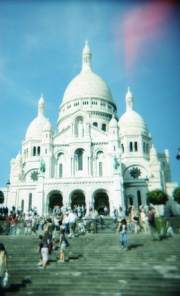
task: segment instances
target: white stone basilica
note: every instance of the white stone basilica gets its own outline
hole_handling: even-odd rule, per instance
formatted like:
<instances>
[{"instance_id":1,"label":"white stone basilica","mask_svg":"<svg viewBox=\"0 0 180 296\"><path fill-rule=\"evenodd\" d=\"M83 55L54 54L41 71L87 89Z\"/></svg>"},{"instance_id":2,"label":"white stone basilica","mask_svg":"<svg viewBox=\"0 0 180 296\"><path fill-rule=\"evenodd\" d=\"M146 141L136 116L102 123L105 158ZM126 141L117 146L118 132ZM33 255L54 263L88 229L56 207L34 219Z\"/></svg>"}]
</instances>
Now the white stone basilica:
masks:
<instances>
[{"instance_id":1,"label":"white stone basilica","mask_svg":"<svg viewBox=\"0 0 180 296\"><path fill-rule=\"evenodd\" d=\"M22 152L18 154L16 158L11 160L10 181L9 191L4 193L5 199L8 193L8 198L5 202L10 209L13 205L25 211L37 206L39 215L47 214L55 205L64 206L85 205L88 213L89 207L101 211L106 205L109 209L110 213L120 206L124 209L131 203L136 207L146 204L146 194L148 190L161 189L165 191L171 196L173 189L177 187L177 183L171 183L171 175L168 150L158 154L152 143L152 139L144 120L134 109L134 100L129 88L125 97L126 105L126 112L118 119L116 104L106 83L91 70L91 52L86 41L82 56L82 70L69 84L66 89L59 110L59 117L57 123L58 130L56 134L51 124L45 115L45 102L42 95L38 103L38 116L30 123L22 144Z\"/></svg>"}]
</instances>

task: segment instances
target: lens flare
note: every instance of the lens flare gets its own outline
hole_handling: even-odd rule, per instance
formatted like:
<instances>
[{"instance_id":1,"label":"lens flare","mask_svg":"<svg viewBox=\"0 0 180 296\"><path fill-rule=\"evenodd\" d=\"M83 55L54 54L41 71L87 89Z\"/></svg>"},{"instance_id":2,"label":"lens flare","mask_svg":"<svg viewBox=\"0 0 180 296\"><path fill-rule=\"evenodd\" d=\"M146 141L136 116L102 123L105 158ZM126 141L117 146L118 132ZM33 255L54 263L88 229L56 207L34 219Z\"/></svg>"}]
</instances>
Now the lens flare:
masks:
<instances>
[{"instance_id":1,"label":"lens flare","mask_svg":"<svg viewBox=\"0 0 180 296\"><path fill-rule=\"evenodd\" d=\"M139 5L134 8L130 8L127 12L124 17L123 26L123 36L125 68L126 72L132 71L137 64L143 56L149 54L151 50L152 43L158 41L158 39L161 35L163 29L165 28L172 10L172 6L170 1L163 1L165 2L158 1L149 2L144 5ZM120 49L118 45L118 50ZM121 25L122 27L122 20Z\"/></svg>"}]
</instances>

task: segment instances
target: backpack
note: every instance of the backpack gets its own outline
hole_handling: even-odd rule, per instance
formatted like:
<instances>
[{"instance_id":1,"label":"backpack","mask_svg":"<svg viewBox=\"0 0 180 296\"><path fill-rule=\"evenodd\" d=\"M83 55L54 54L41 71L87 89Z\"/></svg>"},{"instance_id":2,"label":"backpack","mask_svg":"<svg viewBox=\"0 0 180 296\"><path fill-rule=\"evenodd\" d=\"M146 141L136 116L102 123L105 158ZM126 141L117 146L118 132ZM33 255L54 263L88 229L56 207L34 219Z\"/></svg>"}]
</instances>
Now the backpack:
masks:
<instances>
[{"instance_id":1,"label":"backpack","mask_svg":"<svg viewBox=\"0 0 180 296\"><path fill-rule=\"evenodd\" d=\"M152 213L148 213L148 221L149 223L153 223L154 221L154 214Z\"/></svg>"},{"instance_id":2,"label":"backpack","mask_svg":"<svg viewBox=\"0 0 180 296\"><path fill-rule=\"evenodd\" d=\"M65 239L66 247L69 247L70 245L67 239Z\"/></svg>"},{"instance_id":3,"label":"backpack","mask_svg":"<svg viewBox=\"0 0 180 296\"><path fill-rule=\"evenodd\" d=\"M66 247L68 247L70 246L70 244L66 238L65 235L63 235L62 240L64 243L65 241Z\"/></svg>"}]
</instances>

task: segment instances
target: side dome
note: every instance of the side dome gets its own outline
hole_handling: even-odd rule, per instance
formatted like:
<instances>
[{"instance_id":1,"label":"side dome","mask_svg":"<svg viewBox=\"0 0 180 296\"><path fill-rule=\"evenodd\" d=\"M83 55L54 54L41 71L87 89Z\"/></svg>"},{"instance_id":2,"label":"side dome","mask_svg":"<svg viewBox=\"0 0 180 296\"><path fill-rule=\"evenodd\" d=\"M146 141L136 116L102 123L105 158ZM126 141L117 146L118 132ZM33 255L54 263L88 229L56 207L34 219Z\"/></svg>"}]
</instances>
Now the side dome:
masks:
<instances>
[{"instance_id":1,"label":"side dome","mask_svg":"<svg viewBox=\"0 0 180 296\"><path fill-rule=\"evenodd\" d=\"M154 146L153 144L150 150L150 158L151 160L155 160L158 161L158 155L156 150Z\"/></svg>"},{"instance_id":2,"label":"side dome","mask_svg":"<svg viewBox=\"0 0 180 296\"><path fill-rule=\"evenodd\" d=\"M146 124L144 120L138 113L133 110L134 108L134 99L131 92L129 87L125 97L126 101L126 111L121 117L119 120L120 135L127 134L133 134L133 133L137 134L142 133L148 135L148 129Z\"/></svg>"},{"instance_id":3,"label":"side dome","mask_svg":"<svg viewBox=\"0 0 180 296\"><path fill-rule=\"evenodd\" d=\"M42 137L42 133L44 129L44 126L48 123L48 119L44 117L38 117L34 119L29 126L26 133L26 140L31 139L41 139Z\"/></svg>"},{"instance_id":4,"label":"side dome","mask_svg":"<svg viewBox=\"0 0 180 296\"><path fill-rule=\"evenodd\" d=\"M16 157L16 163L21 164L22 164L22 156L20 152L19 152Z\"/></svg>"},{"instance_id":5,"label":"side dome","mask_svg":"<svg viewBox=\"0 0 180 296\"><path fill-rule=\"evenodd\" d=\"M41 139L42 137L42 133L46 125L49 125L49 121L44 115L45 107L45 103L43 98L42 95L38 103L38 115L30 124L26 132L25 140L31 139L35 140L37 139Z\"/></svg>"},{"instance_id":6,"label":"side dome","mask_svg":"<svg viewBox=\"0 0 180 296\"><path fill-rule=\"evenodd\" d=\"M118 127L118 123L114 116L113 116L109 123L109 128L114 128Z\"/></svg>"},{"instance_id":7,"label":"side dome","mask_svg":"<svg viewBox=\"0 0 180 296\"><path fill-rule=\"evenodd\" d=\"M139 114L133 110L132 110L123 114L121 118L119 120L120 134L133 133L139 133L148 134L148 129L146 124L142 117Z\"/></svg>"},{"instance_id":8,"label":"side dome","mask_svg":"<svg viewBox=\"0 0 180 296\"><path fill-rule=\"evenodd\" d=\"M54 130L49 120L48 120L44 127L43 126L43 131L50 131L54 133Z\"/></svg>"}]
</instances>

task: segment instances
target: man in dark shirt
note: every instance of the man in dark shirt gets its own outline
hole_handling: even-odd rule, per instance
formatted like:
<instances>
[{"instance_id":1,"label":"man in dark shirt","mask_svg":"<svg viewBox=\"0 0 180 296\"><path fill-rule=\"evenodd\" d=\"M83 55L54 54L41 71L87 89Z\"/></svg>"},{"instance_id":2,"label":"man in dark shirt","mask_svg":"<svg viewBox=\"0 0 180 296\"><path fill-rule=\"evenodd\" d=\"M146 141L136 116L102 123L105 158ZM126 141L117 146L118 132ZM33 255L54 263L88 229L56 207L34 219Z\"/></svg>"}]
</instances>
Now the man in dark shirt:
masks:
<instances>
[{"instance_id":1,"label":"man in dark shirt","mask_svg":"<svg viewBox=\"0 0 180 296\"><path fill-rule=\"evenodd\" d=\"M160 240L160 237L157 230L155 222L155 213L156 213L154 208L150 208L148 212L148 221L149 225L150 233L154 241L155 240Z\"/></svg>"}]
</instances>

